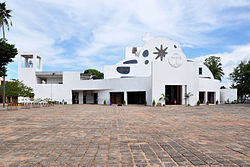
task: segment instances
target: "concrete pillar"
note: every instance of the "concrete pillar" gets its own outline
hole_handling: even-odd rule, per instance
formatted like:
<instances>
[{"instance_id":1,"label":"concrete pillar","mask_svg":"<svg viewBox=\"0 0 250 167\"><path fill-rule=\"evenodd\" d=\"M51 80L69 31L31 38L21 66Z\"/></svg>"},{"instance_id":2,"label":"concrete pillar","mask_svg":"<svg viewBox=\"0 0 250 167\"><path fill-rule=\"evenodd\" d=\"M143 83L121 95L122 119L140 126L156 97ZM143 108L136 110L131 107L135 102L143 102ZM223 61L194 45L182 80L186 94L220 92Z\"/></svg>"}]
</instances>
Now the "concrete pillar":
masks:
<instances>
[{"instance_id":1,"label":"concrete pillar","mask_svg":"<svg viewBox=\"0 0 250 167\"><path fill-rule=\"evenodd\" d=\"M83 104L83 91L79 91L79 104Z\"/></svg>"},{"instance_id":2,"label":"concrete pillar","mask_svg":"<svg viewBox=\"0 0 250 167\"><path fill-rule=\"evenodd\" d=\"M186 97L185 99L185 95L187 92L187 85L184 85L183 98L185 102L185 105L189 104L188 103Z\"/></svg>"},{"instance_id":3,"label":"concrete pillar","mask_svg":"<svg viewBox=\"0 0 250 167\"><path fill-rule=\"evenodd\" d=\"M208 96L207 91L205 91L204 96L205 96L204 99L204 104L208 103L207 102L207 94Z\"/></svg>"},{"instance_id":4,"label":"concrete pillar","mask_svg":"<svg viewBox=\"0 0 250 167\"><path fill-rule=\"evenodd\" d=\"M128 104L127 93L127 91L124 91L124 99L126 102L126 106Z\"/></svg>"}]
</instances>

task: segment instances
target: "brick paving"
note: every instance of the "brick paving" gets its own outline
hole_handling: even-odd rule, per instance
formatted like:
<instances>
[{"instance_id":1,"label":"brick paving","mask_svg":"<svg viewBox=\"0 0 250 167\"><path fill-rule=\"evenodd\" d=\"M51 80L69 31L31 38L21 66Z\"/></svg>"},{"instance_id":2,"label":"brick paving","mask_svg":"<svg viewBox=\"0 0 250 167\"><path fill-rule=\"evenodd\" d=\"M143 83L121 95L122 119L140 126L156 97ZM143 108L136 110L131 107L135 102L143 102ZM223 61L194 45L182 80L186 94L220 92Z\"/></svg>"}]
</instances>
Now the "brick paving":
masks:
<instances>
[{"instance_id":1,"label":"brick paving","mask_svg":"<svg viewBox=\"0 0 250 167\"><path fill-rule=\"evenodd\" d=\"M121 106L85 105L64 105L42 108L14 111L0 111L0 166L36 166L40 167L45 166L110 166L114 167L123 166L135 166L139 167L152 166L168 166L166 167L178 166L250 166L250 139L250 105L245 105L238 104L234 105L222 105L189 107L181 106L152 107L146 106Z\"/></svg>"}]
</instances>

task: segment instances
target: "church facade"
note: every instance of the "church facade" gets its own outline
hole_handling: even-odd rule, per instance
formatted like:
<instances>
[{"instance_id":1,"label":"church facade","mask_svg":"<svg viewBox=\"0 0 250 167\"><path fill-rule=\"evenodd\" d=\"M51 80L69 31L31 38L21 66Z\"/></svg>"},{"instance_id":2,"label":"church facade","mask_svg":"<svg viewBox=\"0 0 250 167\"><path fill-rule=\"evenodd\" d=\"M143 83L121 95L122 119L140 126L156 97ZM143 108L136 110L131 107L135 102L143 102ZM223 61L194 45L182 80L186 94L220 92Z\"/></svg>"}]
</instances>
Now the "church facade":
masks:
<instances>
[{"instance_id":1,"label":"church facade","mask_svg":"<svg viewBox=\"0 0 250 167\"><path fill-rule=\"evenodd\" d=\"M220 102L220 82L214 78L211 72L203 63L187 58L183 52L179 44L167 38L146 38L144 46L140 47L127 47L125 50L125 58L121 61L114 65L108 66L104 66L104 79L93 80L91 77L79 72L72 71L72 72L65 71L65 72L56 71L52 72L47 71L43 71L42 57L37 54L30 53L20 54L18 60L18 79L34 89L35 98L50 98L57 101L64 101L70 104L86 104L90 103L97 104L103 104L105 100L106 103L119 104L126 102L126 104L143 104L152 105L153 101L163 104L185 104L196 105L198 100L202 103L206 104L207 102L212 103ZM169 100L159 100L163 95L167 95ZM185 94L191 94L190 98L185 98Z\"/></svg>"}]
</instances>

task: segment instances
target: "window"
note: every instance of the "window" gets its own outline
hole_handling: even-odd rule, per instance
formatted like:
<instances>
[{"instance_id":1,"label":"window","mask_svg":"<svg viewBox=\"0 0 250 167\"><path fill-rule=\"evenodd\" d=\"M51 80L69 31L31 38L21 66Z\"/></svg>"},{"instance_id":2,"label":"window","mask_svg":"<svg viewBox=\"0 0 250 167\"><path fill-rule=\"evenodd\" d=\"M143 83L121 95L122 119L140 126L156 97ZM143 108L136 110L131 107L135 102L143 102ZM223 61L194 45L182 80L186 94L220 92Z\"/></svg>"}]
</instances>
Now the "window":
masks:
<instances>
[{"instance_id":1,"label":"window","mask_svg":"<svg viewBox=\"0 0 250 167\"><path fill-rule=\"evenodd\" d=\"M145 61L146 66L149 62L148 60L145 60Z\"/></svg>"},{"instance_id":2,"label":"window","mask_svg":"<svg viewBox=\"0 0 250 167\"><path fill-rule=\"evenodd\" d=\"M121 74L128 74L130 71L130 67L117 67L116 71L117 69L117 73L118 72Z\"/></svg>"},{"instance_id":3,"label":"window","mask_svg":"<svg viewBox=\"0 0 250 167\"><path fill-rule=\"evenodd\" d=\"M39 57L37 57L37 69L41 69L41 58Z\"/></svg>"},{"instance_id":4,"label":"window","mask_svg":"<svg viewBox=\"0 0 250 167\"><path fill-rule=\"evenodd\" d=\"M147 57L149 54L148 50L144 50L143 55L143 57Z\"/></svg>"},{"instance_id":5,"label":"window","mask_svg":"<svg viewBox=\"0 0 250 167\"><path fill-rule=\"evenodd\" d=\"M202 68L200 66L199 71L199 75L202 75Z\"/></svg>"},{"instance_id":6,"label":"window","mask_svg":"<svg viewBox=\"0 0 250 167\"><path fill-rule=\"evenodd\" d=\"M122 63L124 64L137 64L138 63L137 60L133 59L134 60L129 60Z\"/></svg>"},{"instance_id":7,"label":"window","mask_svg":"<svg viewBox=\"0 0 250 167\"><path fill-rule=\"evenodd\" d=\"M177 48L176 44L175 46L174 44L174 48Z\"/></svg>"},{"instance_id":8,"label":"window","mask_svg":"<svg viewBox=\"0 0 250 167\"><path fill-rule=\"evenodd\" d=\"M132 50L132 54L135 54L137 52L137 48L135 47L133 47Z\"/></svg>"}]
</instances>

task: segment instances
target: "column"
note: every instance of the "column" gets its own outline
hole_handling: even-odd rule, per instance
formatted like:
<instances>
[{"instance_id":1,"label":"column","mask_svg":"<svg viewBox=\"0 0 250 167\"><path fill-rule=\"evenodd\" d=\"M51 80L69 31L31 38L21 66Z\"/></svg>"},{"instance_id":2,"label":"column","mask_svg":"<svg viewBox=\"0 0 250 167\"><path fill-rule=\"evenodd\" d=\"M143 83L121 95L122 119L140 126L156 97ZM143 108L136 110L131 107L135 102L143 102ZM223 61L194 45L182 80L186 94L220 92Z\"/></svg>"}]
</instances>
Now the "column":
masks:
<instances>
[{"instance_id":1,"label":"column","mask_svg":"<svg viewBox=\"0 0 250 167\"><path fill-rule=\"evenodd\" d=\"M205 91L204 94L204 104L208 103L207 102L207 91Z\"/></svg>"},{"instance_id":2,"label":"column","mask_svg":"<svg viewBox=\"0 0 250 167\"><path fill-rule=\"evenodd\" d=\"M127 91L124 91L124 99L126 102L126 106L128 104L127 93Z\"/></svg>"}]
</instances>

